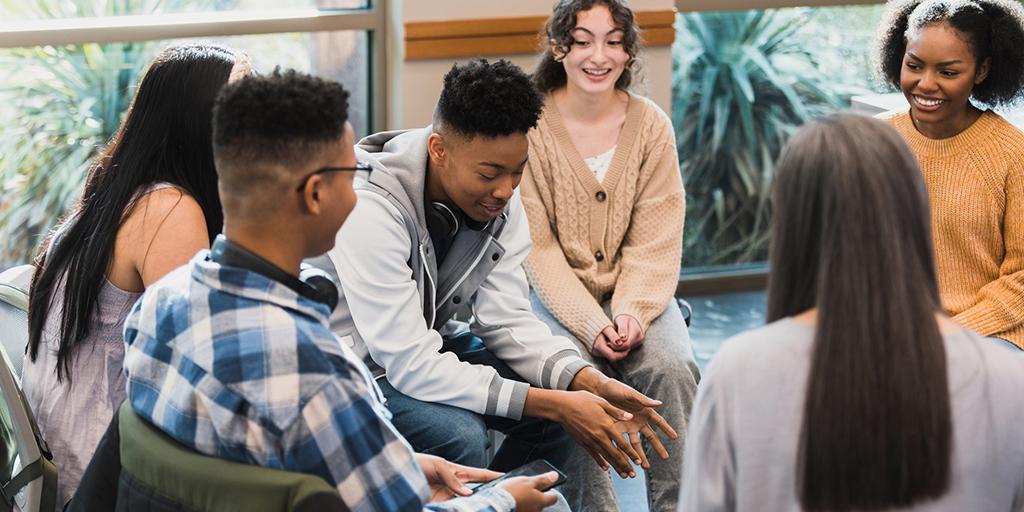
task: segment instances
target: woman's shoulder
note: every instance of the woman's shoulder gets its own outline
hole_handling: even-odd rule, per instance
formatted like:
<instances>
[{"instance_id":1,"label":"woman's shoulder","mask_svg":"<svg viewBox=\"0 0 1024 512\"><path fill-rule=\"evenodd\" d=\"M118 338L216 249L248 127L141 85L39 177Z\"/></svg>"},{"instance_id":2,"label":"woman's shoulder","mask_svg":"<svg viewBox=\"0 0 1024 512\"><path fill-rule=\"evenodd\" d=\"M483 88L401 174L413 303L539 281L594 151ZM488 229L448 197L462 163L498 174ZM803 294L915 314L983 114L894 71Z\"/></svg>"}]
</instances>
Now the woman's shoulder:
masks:
<instances>
[{"instance_id":1,"label":"woman's shoulder","mask_svg":"<svg viewBox=\"0 0 1024 512\"><path fill-rule=\"evenodd\" d=\"M874 118L885 122L898 130L902 130L907 123L911 123L909 112L906 108L899 108L879 113L874 115Z\"/></svg>"},{"instance_id":2,"label":"woman's shoulder","mask_svg":"<svg viewBox=\"0 0 1024 512\"><path fill-rule=\"evenodd\" d=\"M629 108L638 108L644 117L671 126L671 119L667 113L654 101L647 97L633 93L629 93Z\"/></svg>"},{"instance_id":3,"label":"woman's shoulder","mask_svg":"<svg viewBox=\"0 0 1024 512\"><path fill-rule=\"evenodd\" d=\"M1021 128L1014 124L998 113L989 110L983 113L981 118L988 126L987 132L991 135L990 142L998 147L1005 148L1006 151L1016 157L1024 158L1024 132Z\"/></svg>"},{"instance_id":4,"label":"woman's shoulder","mask_svg":"<svg viewBox=\"0 0 1024 512\"><path fill-rule=\"evenodd\" d=\"M628 93L630 100L627 115L627 124L630 124L628 117L636 116L635 133L650 145L667 144L675 145L675 130L670 117L659 105L649 98L632 93Z\"/></svg>"},{"instance_id":5,"label":"woman's shoulder","mask_svg":"<svg viewBox=\"0 0 1024 512\"><path fill-rule=\"evenodd\" d=\"M201 206L194 197L178 186L167 184L158 184L140 190L126 211L119 238L148 243L162 226L174 226L174 230L187 230L187 226L195 226L196 232L206 232L205 216Z\"/></svg>"},{"instance_id":6,"label":"woman's shoulder","mask_svg":"<svg viewBox=\"0 0 1024 512\"><path fill-rule=\"evenodd\" d=\"M197 215L202 216L202 210L197 200L183 189L175 185L167 183L158 183L139 190L126 213L126 220L134 218L146 219L151 218L162 219L170 215L179 216Z\"/></svg>"},{"instance_id":7,"label":"woman's shoulder","mask_svg":"<svg viewBox=\"0 0 1024 512\"><path fill-rule=\"evenodd\" d=\"M797 364L808 357L814 338L814 326L789 318L784 318L760 327L737 334L727 339L712 361L726 374L748 375L759 367L779 369L788 365Z\"/></svg>"}]
</instances>

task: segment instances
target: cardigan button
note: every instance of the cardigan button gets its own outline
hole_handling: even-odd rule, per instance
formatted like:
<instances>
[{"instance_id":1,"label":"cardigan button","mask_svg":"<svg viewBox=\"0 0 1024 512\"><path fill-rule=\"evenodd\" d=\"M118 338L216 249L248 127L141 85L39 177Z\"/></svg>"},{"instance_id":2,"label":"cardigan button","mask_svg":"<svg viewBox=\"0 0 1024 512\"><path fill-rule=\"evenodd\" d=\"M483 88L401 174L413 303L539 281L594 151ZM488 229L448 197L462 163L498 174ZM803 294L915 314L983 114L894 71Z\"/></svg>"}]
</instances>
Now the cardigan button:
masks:
<instances>
[{"instance_id":1,"label":"cardigan button","mask_svg":"<svg viewBox=\"0 0 1024 512\"><path fill-rule=\"evenodd\" d=\"M604 260L604 256L603 252L599 250L595 253L595 257L596 261L601 262Z\"/></svg>"},{"instance_id":2,"label":"cardigan button","mask_svg":"<svg viewBox=\"0 0 1024 512\"><path fill-rule=\"evenodd\" d=\"M491 258L493 262L494 261L498 261L500 257L501 256L497 253L493 253Z\"/></svg>"},{"instance_id":3,"label":"cardigan button","mask_svg":"<svg viewBox=\"0 0 1024 512\"><path fill-rule=\"evenodd\" d=\"M458 296L454 296L452 300L453 304L460 304L462 299Z\"/></svg>"},{"instance_id":4,"label":"cardigan button","mask_svg":"<svg viewBox=\"0 0 1024 512\"><path fill-rule=\"evenodd\" d=\"M605 201L606 197L607 197L605 192L603 191L598 191L595 195L596 201L601 202Z\"/></svg>"}]
</instances>

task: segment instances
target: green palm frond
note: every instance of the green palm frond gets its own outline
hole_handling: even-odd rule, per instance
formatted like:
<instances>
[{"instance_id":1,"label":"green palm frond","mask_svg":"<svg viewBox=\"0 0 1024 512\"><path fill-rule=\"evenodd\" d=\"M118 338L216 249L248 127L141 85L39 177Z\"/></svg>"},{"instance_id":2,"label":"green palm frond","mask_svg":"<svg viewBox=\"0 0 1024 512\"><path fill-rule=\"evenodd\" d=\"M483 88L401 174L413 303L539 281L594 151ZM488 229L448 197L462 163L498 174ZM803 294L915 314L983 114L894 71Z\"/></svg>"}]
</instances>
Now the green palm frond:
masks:
<instances>
[{"instance_id":1,"label":"green palm frond","mask_svg":"<svg viewBox=\"0 0 1024 512\"><path fill-rule=\"evenodd\" d=\"M92 159L116 131L134 92L134 87L144 66L159 48L152 42L69 45L0 50L0 70L11 70L0 86L0 122L6 131L0 139L0 268L29 260L40 240L79 194ZM209 10L216 0L100 0L92 2L70 2L59 0L0 0L0 12L17 19L34 19L111 16L185 11L199 9Z\"/></svg>"},{"instance_id":2,"label":"green palm frond","mask_svg":"<svg viewBox=\"0 0 1024 512\"><path fill-rule=\"evenodd\" d=\"M680 29L686 38L678 44L673 107L680 159L688 196L686 246L683 251L688 265L749 262L763 260L767 249L770 214L770 186L773 176L773 162L784 142L797 126L812 118L841 106L842 96L827 85L812 56L793 42L806 19L798 15L770 10L726 13L689 13L680 15Z\"/></svg>"}]
</instances>

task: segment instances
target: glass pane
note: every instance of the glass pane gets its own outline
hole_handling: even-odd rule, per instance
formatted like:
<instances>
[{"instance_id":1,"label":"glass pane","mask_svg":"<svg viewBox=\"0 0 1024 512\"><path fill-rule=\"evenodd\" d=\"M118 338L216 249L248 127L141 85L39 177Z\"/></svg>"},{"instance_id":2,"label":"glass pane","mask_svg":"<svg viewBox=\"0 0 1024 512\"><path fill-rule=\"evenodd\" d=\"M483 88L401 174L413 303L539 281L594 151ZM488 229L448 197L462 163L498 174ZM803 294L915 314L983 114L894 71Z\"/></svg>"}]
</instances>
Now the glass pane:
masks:
<instances>
[{"instance_id":1,"label":"glass pane","mask_svg":"<svg viewBox=\"0 0 1024 512\"><path fill-rule=\"evenodd\" d=\"M0 19L7 21L15 21L62 18L101 17L127 15L141 15L183 13L194 13L247 10L272 10L312 8L333 9L357 9L370 7L370 0L290 0L286 2L275 0L95 0L91 1L77 0L0 0Z\"/></svg>"},{"instance_id":2,"label":"glass pane","mask_svg":"<svg viewBox=\"0 0 1024 512\"><path fill-rule=\"evenodd\" d=\"M770 192L775 158L790 132L808 119L851 106L851 98L884 91L871 80L871 42L884 9L881 5L823 8L802 8L712 13L683 13L678 16L674 60L673 114L687 194L687 209L683 264L687 268L763 262L767 256L770 222Z\"/></svg>"},{"instance_id":3,"label":"glass pane","mask_svg":"<svg viewBox=\"0 0 1024 512\"><path fill-rule=\"evenodd\" d=\"M166 46L191 41L179 40L134 43L93 44L6 49L0 50L0 76L8 77L0 87L0 125L6 127L0 139L0 269L27 262L43 236L67 207L78 198L88 166L100 148L116 130L132 96L140 74L151 58ZM350 93L350 119L358 137L366 134L370 120L368 35L364 30L239 36L203 39L249 52L256 69L262 73L270 72L277 66L302 70L343 82Z\"/></svg>"}]
</instances>

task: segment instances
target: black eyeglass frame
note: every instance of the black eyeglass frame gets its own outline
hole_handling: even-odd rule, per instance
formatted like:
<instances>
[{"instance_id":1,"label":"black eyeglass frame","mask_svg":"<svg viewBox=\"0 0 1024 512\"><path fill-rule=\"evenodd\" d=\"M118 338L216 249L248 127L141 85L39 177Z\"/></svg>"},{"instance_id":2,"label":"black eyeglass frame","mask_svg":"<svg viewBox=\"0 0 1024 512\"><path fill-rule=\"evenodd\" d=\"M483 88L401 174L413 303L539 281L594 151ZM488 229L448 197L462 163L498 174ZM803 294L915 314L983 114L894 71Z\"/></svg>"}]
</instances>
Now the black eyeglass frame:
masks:
<instances>
[{"instance_id":1,"label":"black eyeglass frame","mask_svg":"<svg viewBox=\"0 0 1024 512\"><path fill-rule=\"evenodd\" d=\"M351 172L356 173L364 170L368 178L373 169L369 163L361 162L357 162L355 166L329 167L322 167L306 175L302 180L296 191L302 191L311 177L315 175L330 172Z\"/></svg>"}]
</instances>

